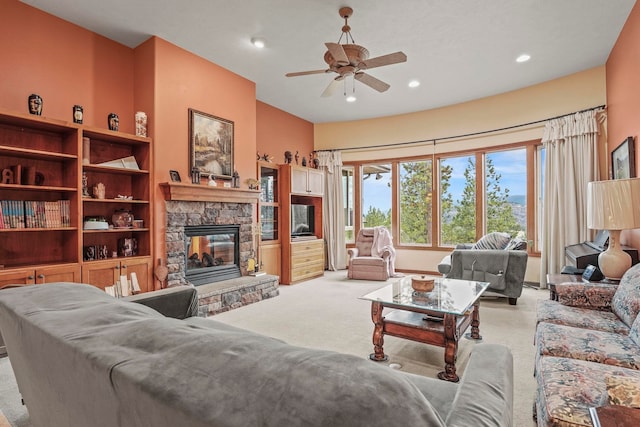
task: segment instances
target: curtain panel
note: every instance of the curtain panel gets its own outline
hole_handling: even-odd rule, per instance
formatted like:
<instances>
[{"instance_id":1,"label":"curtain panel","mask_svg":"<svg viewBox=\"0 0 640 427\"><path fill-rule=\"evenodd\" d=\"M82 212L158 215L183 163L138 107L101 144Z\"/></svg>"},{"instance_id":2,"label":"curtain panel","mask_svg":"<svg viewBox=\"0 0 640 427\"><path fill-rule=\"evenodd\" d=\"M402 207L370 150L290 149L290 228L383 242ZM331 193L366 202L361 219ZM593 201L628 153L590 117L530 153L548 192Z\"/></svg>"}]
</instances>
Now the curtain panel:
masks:
<instances>
[{"instance_id":1,"label":"curtain panel","mask_svg":"<svg viewBox=\"0 0 640 427\"><path fill-rule=\"evenodd\" d=\"M329 270L339 270L346 269L346 250L345 241L344 206L342 182L342 164L341 153L338 151L318 151L319 164L324 172L325 186L323 209L323 231L327 248L326 267Z\"/></svg>"}]
</instances>

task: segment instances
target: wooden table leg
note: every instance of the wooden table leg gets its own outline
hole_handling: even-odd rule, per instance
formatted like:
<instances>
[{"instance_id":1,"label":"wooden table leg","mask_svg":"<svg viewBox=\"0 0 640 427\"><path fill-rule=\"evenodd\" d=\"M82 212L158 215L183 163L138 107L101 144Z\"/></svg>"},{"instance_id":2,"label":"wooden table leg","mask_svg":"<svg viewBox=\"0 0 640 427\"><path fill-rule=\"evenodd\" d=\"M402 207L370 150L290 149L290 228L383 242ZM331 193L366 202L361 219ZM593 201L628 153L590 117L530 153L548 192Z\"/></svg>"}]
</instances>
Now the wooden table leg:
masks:
<instances>
[{"instance_id":1,"label":"wooden table leg","mask_svg":"<svg viewBox=\"0 0 640 427\"><path fill-rule=\"evenodd\" d=\"M459 378L456 373L455 363L457 358L458 340L458 336L456 324L457 322L457 316L450 314L444 314L444 333L445 341L444 350L445 370L439 373L438 374L438 378L444 380L454 382L458 382Z\"/></svg>"},{"instance_id":2,"label":"wooden table leg","mask_svg":"<svg viewBox=\"0 0 640 427\"><path fill-rule=\"evenodd\" d=\"M479 326L480 322L479 315L479 301L476 301L473 306L473 309L471 325L471 333L465 335L466 338L481 341L482 337L479 332Z\"/></svg>"},{"instance_id":3,"label":"wooden table leg","mask_svg":"<svg viewBox=\"0 0 640 427\"><path fill-rule=\"evenodd\" d=\"M383 347L384 340L383 335L383 316L382 318L383 307L382 303L373 301L371 309L371 315L374 325L373 340L374 348L374 352L369 355L370 359L376 361L387 361L388 357L384 354Z\"/></svg>"}]
</instances>

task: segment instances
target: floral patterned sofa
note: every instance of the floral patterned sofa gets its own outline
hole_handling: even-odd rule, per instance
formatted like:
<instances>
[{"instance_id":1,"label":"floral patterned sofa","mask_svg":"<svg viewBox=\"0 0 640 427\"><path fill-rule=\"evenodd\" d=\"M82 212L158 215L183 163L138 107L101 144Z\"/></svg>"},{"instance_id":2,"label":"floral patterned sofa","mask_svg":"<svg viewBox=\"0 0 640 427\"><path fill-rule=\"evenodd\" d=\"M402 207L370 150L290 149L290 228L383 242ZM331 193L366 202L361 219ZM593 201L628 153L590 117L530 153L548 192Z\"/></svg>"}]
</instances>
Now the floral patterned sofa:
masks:
<instances>
[{"instance_id":1,"label":"floral patterned sofa","mask_svg":"<svg viewBox=\"0 0 640 427\"><path fill-rule=\"evenodd\" d=\"M640 263L627 271L618 285L579 283L567 283L556 285L558 301L540 300L537 307L537 324L535 340L536 354L535 372L537 383L535 410L538 426L592 426L588 407L618 404L640 408Z\"/></svg>"}]
</instances>

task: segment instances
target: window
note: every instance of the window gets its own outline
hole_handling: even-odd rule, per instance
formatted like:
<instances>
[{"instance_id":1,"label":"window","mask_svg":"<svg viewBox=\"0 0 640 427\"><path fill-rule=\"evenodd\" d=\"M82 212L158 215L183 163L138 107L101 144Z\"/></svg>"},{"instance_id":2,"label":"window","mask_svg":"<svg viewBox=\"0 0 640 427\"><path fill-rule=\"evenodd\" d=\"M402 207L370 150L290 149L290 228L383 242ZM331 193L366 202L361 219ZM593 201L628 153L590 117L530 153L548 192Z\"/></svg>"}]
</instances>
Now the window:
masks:
<instances>
[{"instance_id":1,"label":"window","mask_svg":"<svg viewBox=\"0 0 640 427\"><path fill-rule=\"evenodd\" d=\"M391 177L391 164L367 164L362 166L362 173L361 188L362 192L361 203L363 217L362 222L363 227L385 226L391 230L391 206L392 200Z\"/></svg>"},{"instance_id":2,"label":"window","mask_svg":"<svg viewBox=\"0 0 640 427\"><path fill-rule=\"evenodd\" d=\"M475 155L442 158L439 163L440 225L440 244L445 245L454 245L460 243L467 243L476 241L476 166Z\"/></svg>"},{"instance_id":3,"label":"window","mask_svg":"<svg viewBox=\"0 0 640 427\"><path fill-rule=\"evenodd\" d=\"M485 204L485 211L484 215L486 227L485 233L496 232L506 232L512 236L527 240L527 218L527 169L526 148L508 150L489 153L485 154Z\"/></svg>"},{"instance_id":4,"label":"window","mask_svg":"<svg viewBox=\"0 0 640 427\"><path fill-rule=\"evenodd\" d=\"M400 188L399 193L400 202L399 206L400 244L432 244L432 164L431 160L420 161L400 162L399 167Z\"/></svg>"},{"instance_id":5,"label":"window","mask_svg":"<svg viewBox=\"0 0 640 427\"><path fill-rule=\"evenodd\" d=\"M343 198L344 212L345 236L345 242L350 243L355 242L354 229L354 204L355 200L354 191L355 186L354 179L354 167L342 167L342 174Z\"/></svg>"}]
</instances>

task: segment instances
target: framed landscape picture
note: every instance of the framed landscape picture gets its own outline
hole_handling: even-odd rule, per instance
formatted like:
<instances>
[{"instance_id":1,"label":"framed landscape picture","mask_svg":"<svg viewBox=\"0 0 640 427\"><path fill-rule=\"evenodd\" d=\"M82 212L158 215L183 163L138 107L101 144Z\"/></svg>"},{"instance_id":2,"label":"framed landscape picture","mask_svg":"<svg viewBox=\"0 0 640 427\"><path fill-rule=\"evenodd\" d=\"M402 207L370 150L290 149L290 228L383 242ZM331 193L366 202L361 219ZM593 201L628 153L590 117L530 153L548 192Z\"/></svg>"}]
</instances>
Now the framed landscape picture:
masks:
<instances>
[{"instance_id":1,"label":"framed landscape picture","mask_svg":"<svg viewBox=\"0 0 640 427\"><path fill-rule=\"evenodd\" d=\"M633 178L636 176L635 169L635 156L634 141L633 137L627 137L624 142L614 149L611 155L612 159L612 179L622 179Z\"/></svg>"},{"instance_id":2,"label":"framed landscape picture","mask_svg":"<svg viewBox=\"0 0 640 427\"><path fill-rule=\"evenodd\" d=\"M231 180L233 175L234 135L234 122L195 110L189 109L190 166L191 170L196 167L200 172L201 176Z\"/></svg>"}]
</instances>

